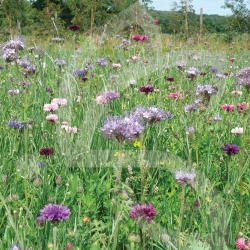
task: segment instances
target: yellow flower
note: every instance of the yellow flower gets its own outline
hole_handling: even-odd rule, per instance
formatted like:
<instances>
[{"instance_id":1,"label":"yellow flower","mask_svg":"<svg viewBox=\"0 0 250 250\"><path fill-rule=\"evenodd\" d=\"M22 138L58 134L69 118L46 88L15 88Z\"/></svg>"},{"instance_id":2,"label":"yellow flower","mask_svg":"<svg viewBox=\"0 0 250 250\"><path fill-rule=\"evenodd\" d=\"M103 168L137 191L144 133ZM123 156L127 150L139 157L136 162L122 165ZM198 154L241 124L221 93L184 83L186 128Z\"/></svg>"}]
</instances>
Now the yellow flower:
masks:
<instances>
[{"instance_id":1,"label":"yellow flower","mask_svg":"<svg viewBox=\"0 0 250 250\"><path fill-rule=\"evenodd\" d=\"M210 197L206 197L206 199L205 200L210 203L212 200Z\"/></svg>"},{"instance_id":2,"label":"yellow flower","mask_svg":"<svg viewBox=\"0 0 250 250\"><path fill-rule=\"evenodd\" d=\"M128 106L125 104L123 104L123 107L126 108Z\"/></svg>"},{"instance_id":3,"label":"yellow flower","mask_svg":"<svg viewBox=\"0 0 250 250\"><path fill-rule=\"evenodd\" d=\"M151 95L148 96L149 99L153 99L154 97Z\"/></svg>"},{"instance_id":4,"label":"yellow flower","mask_svg":"<svg viewBox=\"0 0 250 250\"><path fill-rule=\"evenodd\" d=\"M160 165L164 165L166 163L164 162L159 162Z\"/></svg>"},{"instance_id":5,"label":"yellow flower","mask_svg":"<svg viewBox=\"0 0 250 250\"><path fill-rule=\"evenodd\" d=\"M75 111L78 111L78 109L79 108L75 107Z\"/></svg>"},{"instance_id":6,"label":"yellow flower","mask_svg":"<svg viewBox=\"0 0 250 250\"><path fill-rule=\"evenodd\" d=\"M134 147L139 147L139 149L141 145L140 141L136 140L135 139L134 145L133 143Z\"/></svg>"},{"instance_id":7,"label":"yellow flower","mask_svg":"<svg viewBox=\"0 0 250 250\"><path fill-rule=\"evenodd\" d=\"M114 155L115 157L119 157L120 155L119 151L118 153L117 151ZM125 155L126 154L121 154L121 157L124 157Z\"/></svg>"}]
</instances>

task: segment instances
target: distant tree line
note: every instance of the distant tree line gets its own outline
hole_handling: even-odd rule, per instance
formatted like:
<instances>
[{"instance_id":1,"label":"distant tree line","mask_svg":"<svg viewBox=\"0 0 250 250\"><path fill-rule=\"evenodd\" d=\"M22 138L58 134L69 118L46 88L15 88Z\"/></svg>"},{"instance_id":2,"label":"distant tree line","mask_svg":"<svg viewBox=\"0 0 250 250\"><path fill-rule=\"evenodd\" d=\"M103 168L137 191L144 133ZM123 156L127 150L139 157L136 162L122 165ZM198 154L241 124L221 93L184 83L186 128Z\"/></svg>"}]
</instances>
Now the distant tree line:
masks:
<instances>
[{"instance_id":1,"label":"distant tree line","mask_svg":"<svg viewBox=\"0 0 250 250\"><path fill-rule=\"evenodd\" d=\"M52 36L56 37L65 34L65 29L72 24L81 26L80 32L91 35L96 28L106 23L110 18L115 16L139 0L0 0L0 17L1 39L12 37L20 34L44 37L48 36ZM203 33L226 32L231 30L250 33L250 26L249 11L243 0L235 0L233 4L232 1L225 0L225 8L229 8L234 14L230 16L208 15L203 15ZM184 32L185 25L184 15L185 11L184 0L174 3L173 11L158 11L148 8L150 13L154 19L159 20L159 25L161 28L162 33L176 34ZM188 21L189 31L199 33L199 15L195 14L191 4L192 0L187 0L189 4L188 15ZM141 3L147 6L152 0L140 0Z\"/></svg>"}]
</instances>

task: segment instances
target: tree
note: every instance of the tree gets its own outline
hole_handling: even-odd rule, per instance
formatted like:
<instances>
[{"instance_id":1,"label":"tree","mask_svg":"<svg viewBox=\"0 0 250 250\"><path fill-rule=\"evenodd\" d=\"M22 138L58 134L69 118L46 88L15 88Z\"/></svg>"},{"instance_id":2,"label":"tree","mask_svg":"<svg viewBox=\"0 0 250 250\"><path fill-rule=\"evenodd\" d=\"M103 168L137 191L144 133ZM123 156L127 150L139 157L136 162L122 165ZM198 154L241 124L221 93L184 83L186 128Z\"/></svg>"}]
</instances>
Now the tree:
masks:
<instances>
[{"instance_id":1,"label":"tree","mask_svg":"<svg viewBox=\"0 0 250 250\"><path fill-rule=\"evenodd\" d=\"M225 0L224 6L221 7L225 8L229 8L232 12L232 16L231 14L229 22L229 27L227 27L231 30L237 30L241 32L245 32L249 33L250 31L250 12L248 8L249 4L249 1L245 2L244 0Z\"/></svg>"},{"instance_id":2,"label":"tree","mask_svg":"<svg viewBox=\"0 0 250 250\"><path fill-rule=\"evenodd\" d=\"M25 14L29 5L27 1L25 0L1 0L0 3L0 15L8 20L9 28L10 35L13 40L14 37L16 32L15 32L17 25L17 23L18 21L20 26L21 21L25 19Z\"/></svg>"}]
</instances>

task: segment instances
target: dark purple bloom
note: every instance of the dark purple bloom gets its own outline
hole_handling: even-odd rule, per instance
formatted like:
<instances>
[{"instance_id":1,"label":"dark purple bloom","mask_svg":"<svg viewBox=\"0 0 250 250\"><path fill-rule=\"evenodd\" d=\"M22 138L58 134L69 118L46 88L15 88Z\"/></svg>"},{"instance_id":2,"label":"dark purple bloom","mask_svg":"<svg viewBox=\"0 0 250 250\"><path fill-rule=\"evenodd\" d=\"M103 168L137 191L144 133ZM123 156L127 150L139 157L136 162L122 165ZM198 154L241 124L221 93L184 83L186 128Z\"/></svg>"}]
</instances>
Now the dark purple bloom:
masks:
<instances>
[{"instance_id":1,"label":"dark purple bloom","mask_svg":"<svg viewBox=\"0 0 250 250\"><path fill-rule=\"evenodd\" d=\"M59 222L68 219L71 213L70 214L70 209L66 206L59 205L55 204L46 204L43 209L40 210L40 217L46 220L46 219L52 222Z\"/></svg>"},{"instance_id":2,"label":"dark purple bloom","mask_svg":"<svg viewBox=\"0 0 250 250\"><path fill-rule=\"evenodd\" d=\"M48 156L53 154L54 151L53 148L43 148L39 150L40 155L44 155Z\"/></svg>"},{"instance_id":3,"label":"dark purple bloom","mask_svg":"<svg viewBox=\"0 0 250 250\"><path fill-rule=\"evenodd\" d=\"M9 95L14 96L19 93L19 90L9 90L8 93Z\"/></svg>"},{"instance_id":4,"label":"dark purple bloom","mask_svg":"<svg viewBox=\"0 0 250 250\"><path fill-rule=\"evenodd\" d=\"M3 70L5 68L2 66L0 66L0 70Z\"/></svg>"},{"instance_id":5,"label":"dark purple bloom","mask_svg":"<svg viewBox=\"0 0 250 250\"><path fill-rule=\"evenodd\" d=\"M21 82L23 83L18 83L19 87L20 86L26 87L30 85L30 83L28 82Z\"/></svg>"},{"instance_id":6,"label":"dark purple bloom","mask_svg":"<svg viewBox=\"0 0 250 250\"><path fill-rule=\"evenodd\" d=\"M109 102L116 99L120 98L120 94L115 92L116 91L111 91L113 90L106 92L105 91L104 96L107 101L108 102Z\"/></svg>"},{"instance_id":7,"label":"dark purple bloom","mask_svg":"<svg viewBox=\"0 0 250 250\"><path fill-rule=\"evenodd\" d=\"M154 91L154 87L150 85L145 86L141 87L140 88L140 92L143 92L147 94L150 92L153 92Z\"/></svg>"},{"instance_id":8,"label":"dark purple bloom","mask_svg":"<svg viewBox=\"0 0 250 250\"><path fill-rule=\"evenodd\" d=\"M76 31L80 30L80 26L76 25L70 25L69 28L71 31Z\"/></svg>"},{"instance_id":9,"label":"dark purple bloom","mask_svg":"<svg viewBox=\"0 0 250 250\"><path fill-rule=\"evenodd\" d=\"M176 182L179 184L192 184L196 175L195 173L190 173L182 171L178 171L177 173L176 171L175 178Z\"/></svg>"},{"instance_id":10,"label":"dark purple bloom","mask_svg":"<svg viewBox=\"0 0 250 250\"><path fill-rule=\"evenodd\" d=\"M227 155L231 156L231 155L235 154L235 155L239 153L240 149L239 148L236 144L227 144L223 146L222 149L224 151L228 154Z\"/></svg>"},{"instance_id":11,"label":"dark purple bloom","mask_svg":"<svg viewBox=\"0 0 250 250\"><path fill-rule=\"evenodd\" d=\"M41 216L38 216L36 220L36 224L39 226L41 226L43 224L44 220L45 219Z\"/></svg>"},{"instance_id":12,"label":"dark purple bloom","mask_svg":"<svg viewBox=\"0 0 250 250\"><path fill-rule=\"evenodd\" d=\"M174 77L167 77L166 80L172 82L174 81Z\"/></svg>"},{"instance_id":13,"label":"dark purple bloom","mask_svg":"<svg viewBox=\"0 0 250 250\"><path fill-rule=\"evenodd\" d=\"M83 77L82 80L83 81L85 82L89 80L88 79L87 77Z\"/></svg>"},{"instance_id":14,"label":"dark purple bloom","mask_svg":"<svg viewBox=\"0 0 250 250\"><path fill-rule=\"evenodd\" d=\"M171 119L175 116L169 112L171 111L167 111L166 113L166 117L169 119Z\"/></svg>"},{"instance_id":15,"label":"dark purple bloom","mask_svg":"<svg viewBox=\"0 0 250 250\"><path fill-rule=\"evenodd\" d=\"M24 127L25 126L20 123L16 121L11 121L9 122L8 123L8 127L10 127L16 129L23 129Z\"/></svg>"},{"instance_id":16,"label":"dark purple bloom","mask_svg":"<svg viewBox=\"0 0 250 250\"><path fill-rule=\"evenodd\" d=\"M199 208L199 202L200 201L196 200L193 205L193 209L196 210L200 209Z\"/></svg>"},{"instance_id":17,"label":"dark purple bloom","mask_svg":"<svg viewBox=\"0 0 250 250\"><path fill-rule=\"evenodd\" d=\"M202 76L205 76L206 74L206 72L200 72L201 77Z\"/></svg>"},{"instance_id":18,"label":"dark purple bloom","mask_svg":"<svg viewBox=\"0 0 250 250\"><path fill-rule=\"evenodd\" d=\"M130 213L130 217L131 219L136 221L141 220L147 220L149 224L150 223L153 221L153 217L157 216L156 215L156 211L153 204L148 205L146 204L138 204L134 206L133 207L129 213Z\"/></svg>"}]
</instances>

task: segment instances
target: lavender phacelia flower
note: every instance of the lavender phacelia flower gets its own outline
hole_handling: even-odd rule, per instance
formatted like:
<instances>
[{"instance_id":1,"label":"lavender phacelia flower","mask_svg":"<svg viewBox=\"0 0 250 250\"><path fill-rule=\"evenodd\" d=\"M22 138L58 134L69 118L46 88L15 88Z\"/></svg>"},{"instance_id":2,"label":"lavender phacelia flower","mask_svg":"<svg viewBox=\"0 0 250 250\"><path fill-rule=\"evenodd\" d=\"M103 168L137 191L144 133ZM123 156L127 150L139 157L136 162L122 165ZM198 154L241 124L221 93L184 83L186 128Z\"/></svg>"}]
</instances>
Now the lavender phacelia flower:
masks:
<instances>
[{"instance_id":1,"label":"lavender phacelia flower","mask_svg":"<svg viewBox=\"0 0 250 250\"><path fill-rule=\"evenodd\" d=\"M67 65L66 61L62 59L58 59L58 58L54 60L54 63L61 67L62 66Z\"/></svg>"},{"instance_id":2,"label":"lavender phacelia flower","mask_svg":"<svg viewBox=\"0 0 250 250\"><path fill-rule=\"evenodd\" d=\"M130 218L133 220L141 222L142 221L147 221L149 223L153 222L153 217L157 216L156 215L156 211L153 204L148 205L146 204L138 204L134 206L133 206L129 213L130 214Z\"/></svg>"},{"instance_id":3,"label":"lavender phacelia flower","mask_svg":"<svg viewBox=\"0 0 250 250\"><path fill-rule=\"evenodd\" d=\"M116 91L111 91L113 90L106 92L105 91L104 96L107 102L108 103L113 100L120 98L120 94L115 92Z\"/></svg>"},{"instance_id":4,"label":"lavender phacelia flower","mask_svg":"<svg viewBox=\"0 0 250 250\"><path fill-rule=\"evenodd\" d=\"M196 95L197 97L200 96L202 97L202 102L206 107L209 103L212 95L217 95L218 91L218 88L213 86L209 84L204 84L206 85L198 85L196 89Z\"/></svg>"},{"instance_id":5,"label":"lavender phacelia flower","mask_svg":"<svg viewBox=\"0 0 250 250\"><path fill-rule=\"evenodd\" d=\"M194 173L185 172L181 170L182 171L177 171L175 175L175 179L177 183L182 185L183 184L192 184L194 180L194 179L196 176L196 174Z\"/></svg>"},{"instance_id":6,"label":"lavender phacelia flower","mask_svg":"<svg viewBox=\"0 0 250 250\"><path fill-rule=\"evenodd\" d=\"M58 222L63 221L69 218L70 214L70 209L66 206L59 205L55 204L46 204L43 209L40 210L40 215L45 221L46 219L52 222Z\"/></svg>"},{"instance_id":7,"label":"lavender phacelia flower","mask_svg":"<svg viewBox=\"0 0 250 250\"><path fill-rule=\"evenodd\" d=\"M219 73L218 72L218 69L216 68L212 68L214 67L210 68L210 71L215 74Z\"/></svg>"},{"instance_id":8,"label":"lavender phacelia flower","mask_svg":"<svg viewBox=\"0 0 250 250\"><path fill-rule=\"evenodd\" d=\"M222 147L222 151L226 152L228 156L229 155L230 156L234 154L238 154L240 150L238 146L235 144L227 144Z\"/></svg>"},{"instance_id":9,"label":"lavender phacelia flower","mask_svg":"<svg viewBox=\"0 0 250 250\"><path fill-rule=\"evenodd\" d=\"M248 93L250 93L250 67L248 67L241 69L236 75L236 77L238 81L238 85L244 85Z\"/></svg>"},{"instance_id":10,"label":"lavender phacelia flower","mask_svg":"<svg viewBox=\"0 0 250 250\"><path fill-rule=\"evenodd\" d=\"M83 69L79 69L79 70L74 71L74 75L77 76L81 77L86 75L87 73L87 71Z\"/></svg>"},{"instance_id":11,"label":"lavender phacelia flower","mask_svg":"<svg viewBox=\"0 0 250 250\"><path fill-rule=\"evenodd\" d=\"M98 58L96 61L96 63L102 66L107 66L108 63L106 59L102 58Z\"/></svg>"},{"instance_id":12,"label":"lavender phacelia flower","mask_svg":"<svg viewBox=\"0 0 250 250\"><path fill-rule=\"evenodd\" d=\"M196 105L186 105L184 106L184 110L186 113L190 112L198 110L197 109Z\"/></svg>"},{"instance_id":13,"label":"lavender phacelia flower","mask_svg":"<svg viewBox=\"0 0 250 250\"><path fill-rule=\"evenodd\" d=\"M176 62L176 64L175 64L179 70L184 71L186 67L186 62L182 61L180 62Z\"/></svg>"}]
</instances>

